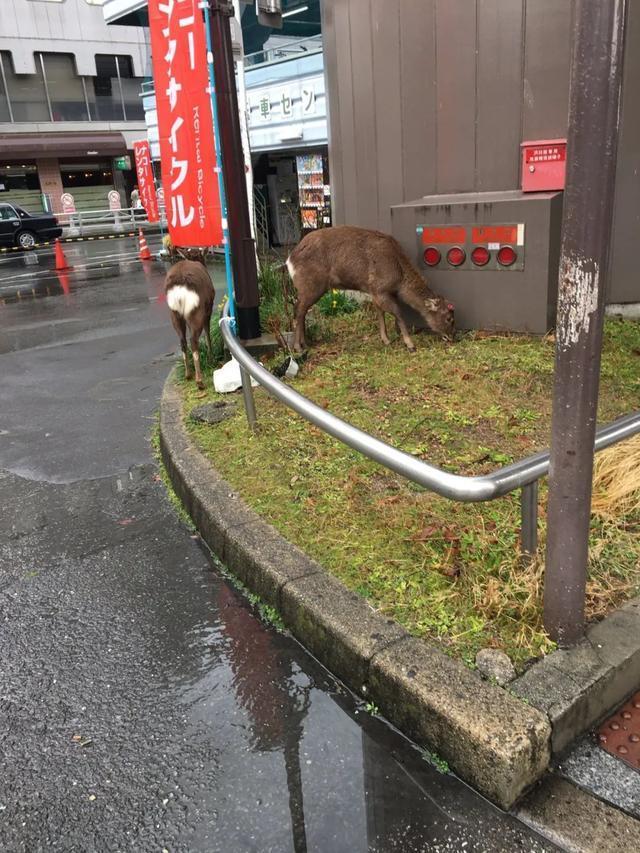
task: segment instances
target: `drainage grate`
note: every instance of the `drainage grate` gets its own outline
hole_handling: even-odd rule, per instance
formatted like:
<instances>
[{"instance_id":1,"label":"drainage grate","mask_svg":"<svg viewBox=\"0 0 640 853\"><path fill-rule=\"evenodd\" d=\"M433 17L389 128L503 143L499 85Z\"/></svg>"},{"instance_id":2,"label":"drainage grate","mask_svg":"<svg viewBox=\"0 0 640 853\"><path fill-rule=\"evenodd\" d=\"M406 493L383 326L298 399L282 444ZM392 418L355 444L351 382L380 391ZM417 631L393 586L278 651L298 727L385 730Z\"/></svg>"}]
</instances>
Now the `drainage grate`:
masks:
<instances>
[{"instance_id":1,"label":"drainage grate","mask_svg":"<svg viewBox=\"0 0 640 853\"><path fill-rule=\"evenodd\" d=\"M638 692L610 718L603 723L598 732L599 745L609 753L623 761L636 770L640 771L640 692Z\"/></svg>"}]
</instances>

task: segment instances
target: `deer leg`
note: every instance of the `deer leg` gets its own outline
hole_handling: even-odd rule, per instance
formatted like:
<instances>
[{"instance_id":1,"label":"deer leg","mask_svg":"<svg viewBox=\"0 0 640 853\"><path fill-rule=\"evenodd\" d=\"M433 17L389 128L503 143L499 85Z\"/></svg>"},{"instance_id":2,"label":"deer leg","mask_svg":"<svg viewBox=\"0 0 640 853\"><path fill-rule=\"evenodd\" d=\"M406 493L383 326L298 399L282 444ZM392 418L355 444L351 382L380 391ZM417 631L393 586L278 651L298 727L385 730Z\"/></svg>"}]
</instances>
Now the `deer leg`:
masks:
<instances>
[{"instance_id":1,"label":"deer leg","mask_svg":"<svg viewBox=\"0 0 640 853\"><path fill-rule=\"evenodd\" d=\"M195 371L195 378L197 387L202 390L204 389L204 384L201 371L199 347L199 339L201 332L200 328L197 330L192 328L191 333L191 348Z\"/></svg>"},{"instance_id":2,"label":"deer leg","mask_svg":"<svg viewBox=\"0 0 640 853\"><path fill-rule=\"evenodd\" d=\"M380 334L382 341L385 346L388 346L390 343L386 329L385 316L384 312L376 305L375 307L376 309L379 327Z\"/></svg>"},{"instance_id":3,"label":"deer leg","mask_svg":"<svg viewBox=\"0 0 640 853\"><path fill-rule=\"evenodd\" d=\"M185 379L188 380L192 378L191 368L188 357L188 350L186 334L186 321L181 315L171 310L171 321L179 337L183 358L185 375Z\"/></svg>"},{"instance_id":4,"label":"deer leg","mask_svg":"<svg viewBox=\"0 0 640 853\"><path fill-rule=\"evenodd\" d=\"M299 295L296 307L295 321L294 352L302 352L307 346L305 336L305 326L306 314L313 304L317 301L317 297L310 298Z\"/></svg>"},{"instance_id":5,"label":"deer leg","mask_svg":"<svg viewBox=\"0 0 640 853\"><path fill-rule=\"evenodd\" d=\"M394 316L404 342L407 348L412 353L416 352L415 346L409 334L408 328L402 316L400 305L394 297L389 294L386 294L376 297L376 305L379 310L388 312Z\"/></svg>"},{"instance_id":6,"label":"deer leg","mask_svg":"<svg viewBox=\"0 0 640 853\"><path fill-rule=\"evenodd\" d=\"M211 357L213 352L212 348L211 333L210 327L211 321L212 310L208 312L208 315L205 320L204 332L209 355Z\"/></svg>"}]
</instances>

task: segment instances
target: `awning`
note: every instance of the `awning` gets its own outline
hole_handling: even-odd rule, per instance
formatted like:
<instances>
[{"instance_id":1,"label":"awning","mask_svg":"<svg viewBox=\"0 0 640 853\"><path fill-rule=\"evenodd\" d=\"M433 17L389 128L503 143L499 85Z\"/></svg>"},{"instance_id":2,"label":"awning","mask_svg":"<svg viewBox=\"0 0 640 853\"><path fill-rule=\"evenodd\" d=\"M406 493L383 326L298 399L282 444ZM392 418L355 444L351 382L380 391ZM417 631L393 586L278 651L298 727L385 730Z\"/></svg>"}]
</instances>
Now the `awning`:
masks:
<instances>
[{"instance_id":1,"label":"awning","mask_svg":"<svg viewBox=\"0 0 640 853\"><path fill-rule=\"evenodd\" d=\"M127 145L121 132L86 133L44 132L42 133L22 133L0 134L0 160L11 161L21 161L37 158L60 158L71 156L111 157L127 153Z\"/></svg>"}]
</instances>

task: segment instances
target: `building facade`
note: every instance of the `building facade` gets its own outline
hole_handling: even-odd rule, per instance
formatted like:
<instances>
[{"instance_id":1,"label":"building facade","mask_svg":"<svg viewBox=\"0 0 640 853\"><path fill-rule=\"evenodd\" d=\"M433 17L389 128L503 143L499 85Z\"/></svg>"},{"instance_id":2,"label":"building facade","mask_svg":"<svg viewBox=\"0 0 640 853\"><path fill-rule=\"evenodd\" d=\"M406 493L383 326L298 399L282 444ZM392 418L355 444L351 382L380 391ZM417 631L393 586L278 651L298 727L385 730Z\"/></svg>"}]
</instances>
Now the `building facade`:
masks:
<instances>
[{"instance_id":1,"label":"building facade","mask_svg":"<svg viewBox=\"0 0 640 853\"><path fill-rule=\"evenodd\" d=\"M0 0L0 199L23 205L29 209L62 211L61 194L71 193L77 209L108 209L108 193L115 188L120 192L123 206L127 206L135 180L132 164L132 142L147 135L140 89L149 69L148 32L139 26L108 27L104 19L102 0Z\"/></svg>"},{"instance_id":2,"label":"building facade","mask_svg":"<svg viewBox=\"0 0 640 853\"><path fill-rule=\"evenodd\" d=\"M256 230L260 248L264 249L270 243L279 245L297 243L304 232L331 224L331 209L328 150L327 105L319 7L318 0L303 3L298 0L284 3L285 18L282 30L272 30L257 24L254 4L245 2L235 4L241 20L232 19L232 42L238 66L239 96L244 107L253 172ZM117 30L121 24L147 24L147 4L138 0L107 0L103 7L105 18ZM159 139L153 82L143 85L143 101L152 156L159 160ZM244 56L246 45L261 48Z\"/></svg>"},{"instance_id":3,"label":"building facade","mask_svg":"<svg viewBox=\"0 0 640 853\"><path fill-rule=\"evenodd\" d=\"M440 195L451 206L456 195L519 191L521 186L521 142L537 140L553 140L567 136L570 51L572 38L572 1L566 0L322 0L323 36L329 110L330 154L335 220L392 231L394 207L429 196L432 206ZM640 112L634 102L640 77L640 0L629 0L624 76L608 298L614 303L640 302L640 289L635 252L640 231ZM437 268L430 273L430 279L446 293L450 271ZM397 235L409 251L416 253L416 228ZM460 275L468 278L470 273L462 267Z\"/></svg>"}]
</instances>

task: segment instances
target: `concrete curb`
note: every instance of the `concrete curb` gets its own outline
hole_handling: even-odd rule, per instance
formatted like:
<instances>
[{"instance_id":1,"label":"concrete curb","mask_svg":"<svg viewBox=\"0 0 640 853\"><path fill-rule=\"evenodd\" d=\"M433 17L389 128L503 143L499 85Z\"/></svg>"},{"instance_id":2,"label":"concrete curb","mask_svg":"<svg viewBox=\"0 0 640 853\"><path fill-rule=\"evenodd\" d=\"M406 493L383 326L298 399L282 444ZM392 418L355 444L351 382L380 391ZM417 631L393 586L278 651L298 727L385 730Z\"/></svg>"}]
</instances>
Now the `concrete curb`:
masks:
<instances>
[{"instance_id":1,"label":"concrete curb","mask_svg":"<svg viewBox=\"0 0 640 853\"><path fill-rule=\"evenodd\" d=\"M572 649L560 649L535 664L524 674L509 685L511 690L547 715L552 726L552 752L559 753L573 740L584 733L636 690L640 680L640 599L634 599L589 629L584 640Z\"/></svg>"},{"instance_id":2,"label":"concrete curb","mask_svg":"<svg viewBox=\"0 0 640 853\"><path fill-rule=\"evenodd\" d=\"M519 819L563 850L579 853L604 853L608 851L630 851L640 849L640 823L624 813L613 808L564 780L552 776L543 782L523 801L516 813Z\"/></svg>"},{"instance_id":3,"label":"concrete curb","mask_svg":"<svg viewBox=\"0 0 640 853\"><path fill-rule=\"evenodd\" d=\"M435 750L463 778L502 808L509 808L523 792L542 776L550 761L551 728L547 716L422 641L413 638L394 621L377 614L361 597L349 590L249 509L190 439L183 424L182 407L173 371L164 387L160 411L160 443L162 457L175 490L209 547L242 582L280 612L286 626L300 643L357 693L373 700L389 720L423 746Z\"/></svg>"}]
</instances>

